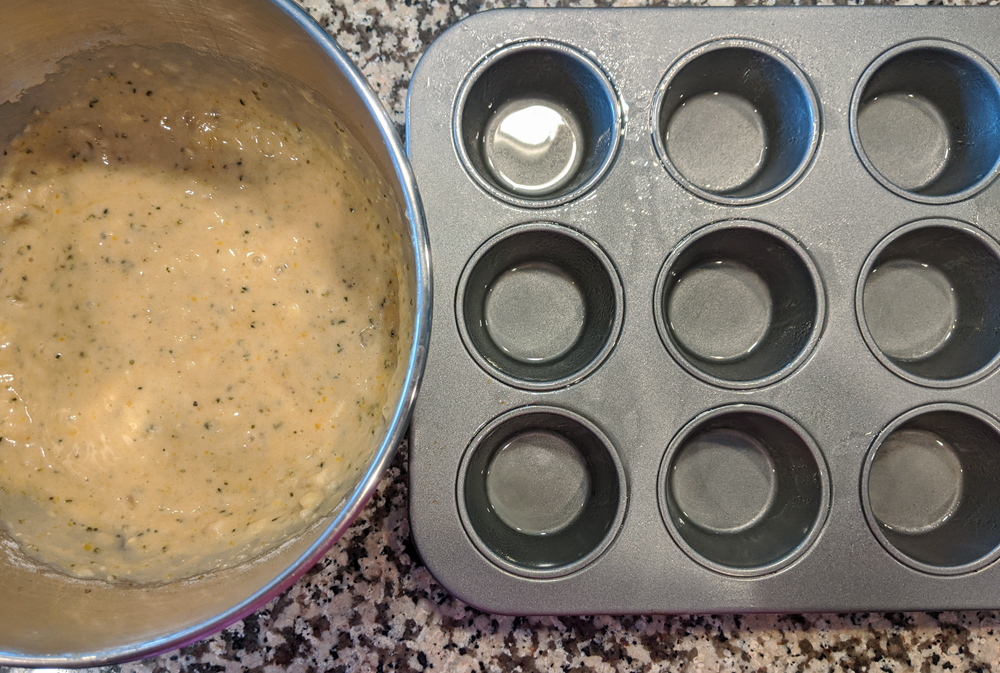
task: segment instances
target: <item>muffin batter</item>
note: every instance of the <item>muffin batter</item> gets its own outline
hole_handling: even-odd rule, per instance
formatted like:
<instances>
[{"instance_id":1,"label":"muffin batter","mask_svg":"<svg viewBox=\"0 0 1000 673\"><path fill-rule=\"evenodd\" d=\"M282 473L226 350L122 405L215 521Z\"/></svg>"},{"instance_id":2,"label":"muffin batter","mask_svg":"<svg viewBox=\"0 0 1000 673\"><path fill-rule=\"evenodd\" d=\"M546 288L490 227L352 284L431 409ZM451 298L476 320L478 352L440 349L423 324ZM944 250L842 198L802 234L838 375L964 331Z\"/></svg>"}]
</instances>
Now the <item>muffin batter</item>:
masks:
<instances>
[{"instance_id":1,"label":"muffin batter","mask_svg":"<svg viewBox=\"0 0 1000 673\"><path fill-rule=\"evenodd\" d=\"M0 392L0 521L26 554L76 577L151 583L190 576L253 557L301 530L343 496L336 487L357 477L385 427L383 408L395 401L400 342L401 248L386 220L398 216L371 166L351 152L350 138L333 119L292 117L287 102L309 95L250 71L213 64L210 73L192 52L114 48L75 57L43 86L73 96L30 115L28 124L0 156Z\"/></svg>"}]
</instances>

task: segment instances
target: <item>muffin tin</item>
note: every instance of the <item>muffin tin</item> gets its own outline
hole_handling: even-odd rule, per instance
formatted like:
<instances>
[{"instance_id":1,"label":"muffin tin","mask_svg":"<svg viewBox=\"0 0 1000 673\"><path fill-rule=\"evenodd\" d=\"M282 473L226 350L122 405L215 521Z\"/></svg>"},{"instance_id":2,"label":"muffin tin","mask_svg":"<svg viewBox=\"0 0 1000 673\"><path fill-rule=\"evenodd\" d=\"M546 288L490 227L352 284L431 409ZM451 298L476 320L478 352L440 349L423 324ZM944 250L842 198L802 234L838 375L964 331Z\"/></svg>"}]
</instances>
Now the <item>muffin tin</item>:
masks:
<instances>
[{"instance_id":1,"label":"muffin tin","mask_svg":"<svg viewBox=\"0 0 1000 673\"><path fill-rule=\"evenodd\" d=\"M407 110L408 154L421 191L429 228L436 294L427 367L411 425L410 513L413 538L429 570L453 594L484 610L513 614L887 610L1000 607L1000 377L1000 93L1000 13L990 8L648 9L500 10L474 15L448 30L426 52L411 81Z\"/></svg>"}]
</instances>

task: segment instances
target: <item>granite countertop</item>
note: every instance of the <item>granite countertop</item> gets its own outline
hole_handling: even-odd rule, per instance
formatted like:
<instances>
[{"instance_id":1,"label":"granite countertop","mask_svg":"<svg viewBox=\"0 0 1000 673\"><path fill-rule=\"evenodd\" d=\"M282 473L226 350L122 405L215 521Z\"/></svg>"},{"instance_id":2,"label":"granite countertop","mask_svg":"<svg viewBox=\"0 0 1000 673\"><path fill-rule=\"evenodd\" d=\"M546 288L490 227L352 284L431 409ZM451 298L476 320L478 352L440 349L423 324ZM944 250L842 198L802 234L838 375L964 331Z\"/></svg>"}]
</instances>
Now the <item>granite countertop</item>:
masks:
<instances>
[{"instance_id":1,"label":"granite countertop","mask_svg":"<svg viewBox=\"0 0 1000 673\"><path fill-rule=\"evenodd\" d=\"M793 671L843 670L866 671L996 670L1000 665L1000 612L973 612L717 616L668 616L508 617L481 613L448 594L422 564L410 540L407 507L407 447L404 443L370 504L340 542L294 586L257 613L212 638L163 656L109 669L125 671L320 670L343 671L658 671L662 670ZM470 13L501 6L639 6L653 3L635 0L298 0L360 66L402 133L408 80L424 48L444 29ZM741 0L682 0L665 4L702 5L758 4Z\"/></svg>"}]
</instances>

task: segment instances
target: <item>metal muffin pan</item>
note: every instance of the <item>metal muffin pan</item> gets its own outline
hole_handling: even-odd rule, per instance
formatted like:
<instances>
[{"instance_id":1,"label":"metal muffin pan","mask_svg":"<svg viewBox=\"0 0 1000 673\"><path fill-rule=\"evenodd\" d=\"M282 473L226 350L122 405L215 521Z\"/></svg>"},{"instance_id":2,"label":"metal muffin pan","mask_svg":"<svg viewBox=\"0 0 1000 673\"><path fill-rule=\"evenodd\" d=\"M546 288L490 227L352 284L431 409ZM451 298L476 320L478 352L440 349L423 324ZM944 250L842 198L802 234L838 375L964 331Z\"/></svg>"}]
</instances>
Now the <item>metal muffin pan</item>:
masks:
<instances>
[{"instance_id":1,"label":"metal muffin pan","mask_svg":"<svg viewBox=\"0 0 1000 673\"><path fill-rule=\"evenodd\" d=\"M501 10L474 15L445 32L424 55L411 82L407 110L407 147L426 211L437 292L427 367L411 425L410 516L415 544L434 577L462 600L489 611L514 614L888 610L1000 608L1000 243L1000 13L991 8L877 8Z\"/></svg>"}]
</instances>

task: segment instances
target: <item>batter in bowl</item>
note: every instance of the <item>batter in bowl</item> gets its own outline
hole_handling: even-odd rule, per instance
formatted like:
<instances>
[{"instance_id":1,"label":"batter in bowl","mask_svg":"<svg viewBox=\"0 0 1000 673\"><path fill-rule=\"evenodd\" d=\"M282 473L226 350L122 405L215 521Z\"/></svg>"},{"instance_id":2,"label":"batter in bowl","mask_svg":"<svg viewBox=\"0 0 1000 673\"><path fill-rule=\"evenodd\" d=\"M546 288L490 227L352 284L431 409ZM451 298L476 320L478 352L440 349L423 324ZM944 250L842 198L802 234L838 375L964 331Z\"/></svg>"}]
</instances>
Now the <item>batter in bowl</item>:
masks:
<instances>
[{"instance_id":1,"label":"batter in bowl","mask_svg":"<svg viewBox=\"0 0 1000 673\"><path fill-rule=\"evenodd\" d=\"M386 426L383 409L398 397L397 364L404 368L400 303L407 300L401 244L384 224L398 213L372 166L352 149L351 139L331 117L291 114L310 94L252 72L207 61L185 51L113 48L76 56L42 87L68 94L31 114L27 126L0 155L0 393L0 523L28 556L77 577L152 583L187 577L254 557L305 528L366 462ZM14 105L37 104L29 96Z\"/></svg>"}]
</instances>

